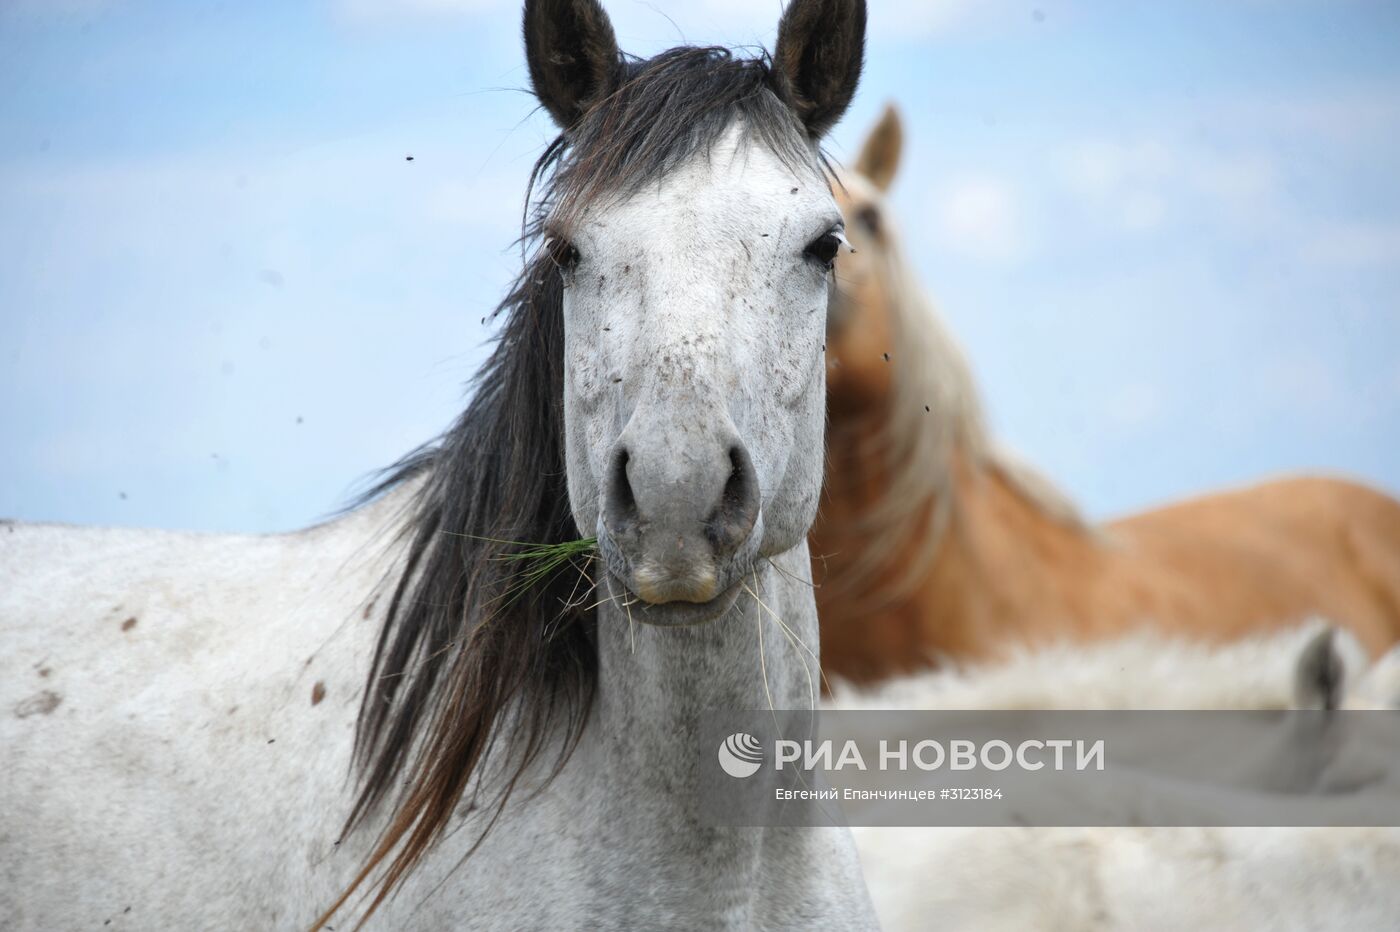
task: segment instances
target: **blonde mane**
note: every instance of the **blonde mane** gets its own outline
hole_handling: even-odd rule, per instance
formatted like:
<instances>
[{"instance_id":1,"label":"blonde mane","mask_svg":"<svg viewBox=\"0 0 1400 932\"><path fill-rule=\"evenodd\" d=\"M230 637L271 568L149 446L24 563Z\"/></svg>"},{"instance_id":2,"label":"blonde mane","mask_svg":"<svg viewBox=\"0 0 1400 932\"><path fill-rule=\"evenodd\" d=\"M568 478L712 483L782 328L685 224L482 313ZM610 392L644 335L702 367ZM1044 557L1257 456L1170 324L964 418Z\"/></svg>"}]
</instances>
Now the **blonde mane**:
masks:
<instances>
[{"instance_id":1,"label":"blonde mane","mask_svg":"<svg viewBox=\"0 0 1400 932\"><path fill-rule=\"evenodd\" d=\"M898 235L880 192L859 174L847 173L840 179L848 190L879 205L886 234L883 249L872 250L874 273L886 283L889 297L893 391L887 417L876 436L888 469L888 483L863 524L869 530L879 530L851 569L849 578L865 583L890 561L896 550L914 549L902 556L906 567L892 589L893 595L903 595L922 574L932 560L957 508L957 464L960 457L979 479L990 474L1003 479L1021 498L1054 521L1081 530L1089 527L1076 505L1050 479L991 439L975 380L963 351L944 324L900 248Z\"/></svg>"}]
</instances>

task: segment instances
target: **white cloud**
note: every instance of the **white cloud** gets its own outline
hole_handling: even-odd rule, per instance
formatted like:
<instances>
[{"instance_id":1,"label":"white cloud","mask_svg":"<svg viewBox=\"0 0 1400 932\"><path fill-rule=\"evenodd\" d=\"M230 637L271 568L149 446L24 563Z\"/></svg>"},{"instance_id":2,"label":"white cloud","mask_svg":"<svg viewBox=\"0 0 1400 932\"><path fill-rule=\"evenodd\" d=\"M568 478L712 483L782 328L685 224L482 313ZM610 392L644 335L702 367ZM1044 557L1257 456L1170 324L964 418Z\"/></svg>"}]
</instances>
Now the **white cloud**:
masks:
<instances>
[{"instance_id":1,"label":"white cloud","mask_svg":"<svg viewBox=\"0 0 1400 932\"><path fill-rule=\"evenodd\" d=\"M1301 249L1302 257L1313 264L1346 268L1400 264L1400 223L1330 222L1309 225Z\"/></svg>"},{"instance_id":2,"label":"white cloud","mask_svg":"<svg viewBox=\"0 0 1400 932\"><path fill-rule=\"evenodd\" d=\"M1154 184L1171 174L1175 167L1173 154L1167 146L1155 140L1129 141L1096 139L1083 141L1068 148L1060 158L1061 175L1071 189L1090 197L1101 198L1119 195L1124 188L1142 184Z\"/></svg>"},{"instance_id":3,"label":"white cloud","mask_svg":"<svg viewBox=\"0 0 1400 932\"><path fill-rule=\"evenodd\" d=\"M937 228L944 247L953 252L979 260L1005 262L1020 258L1025 252L1024 224L1020 199L1012 187L1004 180L988 175L977 175L954 180L936 194L934 206Z\"/></svg>"},{"instance_id":4,"label":"white cloud","mask_svg":"<svg viewBox=\"0 0 1400 932\"><path fill-rule=\"evenodd\" d=\"M1215 153L1200 153L1198 158L1190 163L1190 180L1197 190L1234 204L1243 205L1270 197L1276 192L1280 173L1273 161L1257 154Z\"/></svg>"},{"instance_id":5,"label":"white cloud","mask_svg":"<svg viewBox=\"0 0 1400 932\"><path fill-rule=\"evenodd\" d=\"M1105 415L1110 422L1118 426L1128 428L1146 425L1157 418L1162 408L1162 395L1157 386L1143 382L1135 382L1124 386L1117 391L1106 396L1103 405Z\"/></svg>"},{"instance_id":6,"label":"white cloud","mask_svg":"<svg viewBox=\"0 0 1400 932\"><path fill-rule=\"evenodd\" d=\"M1186 216L1186 212L1170 210L1173 204L1185 201L1192 217L1213 216L1252 224L1275 212L1279 173L1274 161L1258 153L1229 151L1209 146L1165 142L1154 139L1120 140L1091 138L1063 148L1055 162L1062 186L1113 228L1128 233L1150 233L1168 224L1175 214Z\"/></svg>"},{"instance_id":7,"label":"white cloud","mask_svg":"<svg viewBox=\"0 0 1400 932\"><path fill-rule=\"evenodd\" d=\"M1278 409L1307 414L1336 414L1349 406L1349 394L1341 374L1330 361L1319 355L1295 353L1265 362L1259 374L1257 386L1261 396Z\"/></svg>"},{"instance_id":8,"label":"white cloud","mask_svg":"<svg viewBox=\"0 0 1400 932\"><path fill-rule=\"evenodd\" d=\"M1058 158L1059 173L1064 187L1087 203L1113 226L1126 232L1143 233L1159 228L1166 218L1168 201L1164 188L1177 170L1175 154L1167 145L1155 140L1126 141L1104 140L1088 140L1068 147Z\"/></svg>"},{"instance_id":9,"label":"white cloud","mask_svg":"<svg viewBox=\"0 0 1400 932\"><path fill-rule=\"evenodd\" d=\"M1138 233L1152 231L1161 226L1167 214L1167 199L1157 191L1137 190L1126 193L1121 204L1121 225L1126 231Z\"/></svg>"}]
</instances>

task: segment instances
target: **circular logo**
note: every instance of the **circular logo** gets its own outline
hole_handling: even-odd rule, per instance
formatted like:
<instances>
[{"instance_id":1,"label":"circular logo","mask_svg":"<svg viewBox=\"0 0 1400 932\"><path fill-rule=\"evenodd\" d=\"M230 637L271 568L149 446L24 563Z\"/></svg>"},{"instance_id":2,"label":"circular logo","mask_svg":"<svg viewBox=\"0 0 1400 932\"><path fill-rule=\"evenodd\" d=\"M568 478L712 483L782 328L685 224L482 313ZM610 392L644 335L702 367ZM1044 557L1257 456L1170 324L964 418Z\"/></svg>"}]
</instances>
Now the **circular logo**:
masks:
<instances>
[{"instance_id":1,"label":"circular logo","mask_svg":"<svg viewBox=\"0 0 1400 932\"><path fill-rule=\"evenodd\" d=\"M759 770L763 759L762 749L759 741L754 737L746 733L736 733L731 735L722 742L718 751L718 758L721 768L730 776L736 778L745 778L751 776Z\"/></svg>"}]
</instances>

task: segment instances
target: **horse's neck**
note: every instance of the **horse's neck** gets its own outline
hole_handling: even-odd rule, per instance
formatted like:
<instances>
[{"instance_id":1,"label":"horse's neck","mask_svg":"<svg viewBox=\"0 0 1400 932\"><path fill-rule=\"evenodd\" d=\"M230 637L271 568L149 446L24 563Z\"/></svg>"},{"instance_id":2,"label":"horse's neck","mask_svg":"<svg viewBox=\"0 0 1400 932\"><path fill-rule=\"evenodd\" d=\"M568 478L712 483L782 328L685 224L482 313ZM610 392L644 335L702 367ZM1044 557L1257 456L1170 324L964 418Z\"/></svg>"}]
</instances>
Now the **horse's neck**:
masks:
<instances>
[{"instance_id":1,"label":"horse's neck","mask_svg":"<svg viewBox=\"0 0 1400 932\"><path fill-rule=\"evenodd\" d=\"M635 755L666 755L670 746L682 746L693 757L692 739L701 711L767 708L790 709L811 707L808 676L818 677L813 657L792 643L789 636L816 653L818 632L808 573L806 542L751 573L730 614L714 622L688 627L658 628L640 622L641 609L606 601L598 612L599 683L596 722L602 737L630 747ZM695 771L688 758L663 764L681 774Z\"/></svg>"},{"instance_id":2,"label":"horse's neck","mask_svg":"<svg viewBox=\"0 0 1400 932\"><path fill-rule=\"evenodd\" d=\"M878 547L886 557L860 587L848 588L841 585L842 573L888 529L870 526L868 512L892 481L873 418L866 426L850 425L844 435L832 435L829 473L822 517L813 538L818 582L825 574L829 583L818 591L827 670L862 682L921 667L929 656L989 657L1019 637L1017 627L1045 623L1050 616L1078 617L1074 610L1076 570L1092 563L1097 552L1095 539L1084 529L1050 512L1004 474L955 448L945 491L928 495L898 545Z\"/></svg>"},{"instance_id":3,"label":"horse's neck","mask_svg":"<svg viewBox=\"0 0 1400 932\"><path fill-rule=\"evenodd\" d=\"M774 559L781 571L765 563L746 583L763 603L742 591L734 609L722 619L695 627L655 628L629 618L625 607L608 602L598 614L599 683L592 729L591 766L597 768L600 820L620 851L624 836L629 850L645 852L647 884L660 897L684 897L699 889L739 925L747 925L755 891L768 888L787 871L819 878L829 866L810 864L809 842L760 829L721 829L704 826L698 811L700 771L696 764L701 716L710 711L768 709L809 709L819 694L817 660L793 642L799 641L814 653L818 650L815 610L809 582L806 542ZM774 616L789 628L786 636Z\"/></svg>"},{"instance_id":4,"label":"horse's neck","mask_svg":"<svg viewBox=\"0 0 1400 932\"><path fill-rule=\"evenodd\" d=\"M1049 510L999 468L975 468L960 459L955 469L955 503L945 545L940 552L922 594L929 618L943 617L944 604L959 611L946 615L959 623L948 626L941 649L957 655L986 657L998 654L1010 643L1022 643L1072 620L1090 617L1084 602L1090 587L1086 584L1106 554L1092 529Z\"/></svg>"}]
</instances>

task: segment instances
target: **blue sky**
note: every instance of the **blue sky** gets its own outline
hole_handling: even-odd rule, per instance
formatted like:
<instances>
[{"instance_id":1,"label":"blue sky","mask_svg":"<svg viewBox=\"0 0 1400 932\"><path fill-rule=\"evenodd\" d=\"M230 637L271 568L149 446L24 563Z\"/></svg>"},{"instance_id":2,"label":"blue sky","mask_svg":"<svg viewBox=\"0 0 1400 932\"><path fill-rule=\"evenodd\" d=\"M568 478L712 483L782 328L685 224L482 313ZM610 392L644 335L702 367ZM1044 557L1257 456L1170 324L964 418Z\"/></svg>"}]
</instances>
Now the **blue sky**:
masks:
<instances>
[{"instance_id":1,"label":"blue sky","mask_svg":"<svg viewBox=\"0 0 1400 932\"><path fill-rule=\"evenodd\" d=\"M552 132L526 95L515 4L497 0L331 0L308 4L7 0L0 12L0 516L39 520L246 531L294 528L334 509L360 478L440 430L458 410L489 333L481 325L519 261L511 248L530 164ZM907 120L906 162L892 196L910 255L972 359L998 433L1100 517L1195 492L1297 469L1348 473L1400 493L1400 27L1400 7L1390 3L1293 0L1152 3L872 0L869 64L858 100L830 143L836 158L852 156L886 99L898 102ZM677 42L771 43L780 5L749 0L615 1L608 5L624 48L646 54Z\"/></svg>"}]
</instances>

